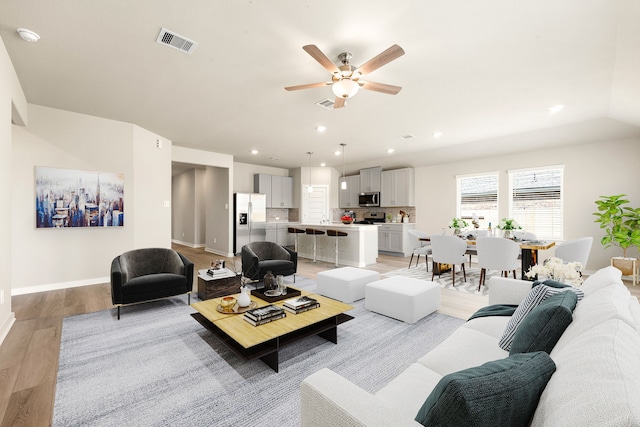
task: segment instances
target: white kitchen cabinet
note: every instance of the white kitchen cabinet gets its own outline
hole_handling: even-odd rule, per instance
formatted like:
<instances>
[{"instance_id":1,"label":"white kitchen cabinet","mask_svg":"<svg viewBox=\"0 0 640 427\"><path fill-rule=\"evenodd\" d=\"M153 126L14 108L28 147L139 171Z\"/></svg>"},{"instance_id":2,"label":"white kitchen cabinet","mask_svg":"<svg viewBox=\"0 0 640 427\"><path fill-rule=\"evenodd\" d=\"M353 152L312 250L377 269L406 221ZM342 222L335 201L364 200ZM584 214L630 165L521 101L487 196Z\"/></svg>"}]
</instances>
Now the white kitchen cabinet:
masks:
<instances>
[{"instance_id":1,"label":"white kitchen cabinet","mask_svg":"<svg viewBox=\"0 0 640 427\"><path fill-rule=\"evenodd\" d=\"M271 181L272 176L265 174L254 174L254 192L264 194L266 195L266 207L271 207Z\"/></svg>"},{"instance_id":2,"label":"white kitchen cabinet","mask_svg":"<svg viewBox=\"0 0 640 427\"><path fill-rule=\"evenodd\" d=\"M293 208L293 177L277 176L273 176L271 176L271 207L276 208Z\"/></svg>"},{"instance_id":3,"label":"white kitchen cabinet","mask_svg":"<svg viewBox=\"0 0 640 427\"><path fill-rule=\"evenodd\" d=\"M381 207L407 206L415 206L415 176L413 167L393 170L383 171L381 174Z\"/></svg>"},{"instance_id":4,"label":"white kitchen cabinet","mask_svg":"<svg viewBox=\"0 0 640 427\"><path fill-rule=\"evenodd\" d=\"M277 243L277 228L276 223L267 223L266 226L266 233L265 240L268 241Z\"/></svg>"},{"instance_id":5,"label":"white kitchen cabinet","mask_svg":"<svg viewBox=\"0 0 640 427\"><path fill-rule=\"evenodd\" d=\"M293 178L289 177L263 174L254 174L254 192L266 194L266 208L293 208Z\"/></svg>"},{"instance_id":6,"label":"white kitchen cabinet","mask_svg":"<svg viewBox=\"0 0 640 427\"><path fill-rule=\"evenodd\" d=\"M358 196L360 192L360 175L355 175L351 176L344 177L344 181L346 181L347 185L347 189L343 190L339 186L339 208L355 208L359 207L358 200ZM343 182L343 178L339 178L339 183Z\"/></svg>"},{"instance_id":7,"label":"white kitchen cabinet","mask_svg":"<svg viewBox=\"0 0 640 427\"><path fill-rule=\"evenodd\" d=\"M381 192L381 179L382 167L371 167L373 168L360 169L360 192Z\"/></svg>"},{"instance_id":8,"label":"white kitchen cabinet","mask_svg":"<svg viewBox=\"0 0 640 427\"><path fill-rule=\"evenodd\" d=\"M413 242L408 233L408 229L415 229L415 224L403 223L385 223L384 225L380 225L378 229L378 250L400 256L410 256L413 251Z\"/></svg>"}]
</instances>

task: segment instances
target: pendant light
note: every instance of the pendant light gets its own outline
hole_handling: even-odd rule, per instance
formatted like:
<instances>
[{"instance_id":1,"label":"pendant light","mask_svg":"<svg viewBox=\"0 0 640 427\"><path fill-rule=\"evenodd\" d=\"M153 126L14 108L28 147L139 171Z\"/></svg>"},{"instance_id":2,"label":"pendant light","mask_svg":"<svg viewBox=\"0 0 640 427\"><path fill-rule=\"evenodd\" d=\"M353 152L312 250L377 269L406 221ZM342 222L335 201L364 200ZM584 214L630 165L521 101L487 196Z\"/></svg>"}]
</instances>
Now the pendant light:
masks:
<instances>
[{"instance_id":1,"label":"pendant light","mask_svg":"<svg viewBox=\"0 0 640 427\"><path fill-rule=\"evenodd\" d=\"M309 156L309 179L308 192L311 193L313 192L313 188L311 182L311 154L312 156L313 152L307 152L307 153Z\"/></svg>"},{"instance_id":2,"label":"pendant light","mask_svg":"<svg viewBox=\"0 0 640 427\"><path fill-rule=\"evenodd\" d=\"M347 189L347 185L345 173L345 148L347 144L345 143L341 143L342 149L342 158L343 162L342 166L343 166L341 187L342 191Z\"/></svg>"}]
</instances>

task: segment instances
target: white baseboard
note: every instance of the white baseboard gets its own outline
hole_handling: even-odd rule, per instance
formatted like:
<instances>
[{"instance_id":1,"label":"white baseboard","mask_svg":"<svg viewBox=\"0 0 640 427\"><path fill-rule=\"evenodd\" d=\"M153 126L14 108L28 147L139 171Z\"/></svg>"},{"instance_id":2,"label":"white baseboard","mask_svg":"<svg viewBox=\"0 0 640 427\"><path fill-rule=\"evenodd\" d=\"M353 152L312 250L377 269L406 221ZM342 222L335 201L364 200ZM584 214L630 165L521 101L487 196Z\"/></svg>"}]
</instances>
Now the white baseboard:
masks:
<instances>
[{"instance_id":1,"label":"white baseboard","mask_svg":"<svg viewBox=\"0 0 640 427\"><path fill-rule=\"evenodd\" d=\"M15 321L15 316L13 312L10 312L0 327L0 345L1 345L8 334L11 328Z\"/></svg>"},{"instance_id":2,"label":"white baseboard","mask_svg":"<svg viewBox=\"0 0 640 427\"><path fill-rule=\"evenodd\" d=\"M97 284L110 283L110 277L102 277L100 278L95 278L76 281L55 283L33 286L12 288L11 292L12 296L17 295L29 294L33 293L64 289Z\"/></svg>"},{"instance_id":3,"label":"white baseboard","mask_svg":"<svg viewBox=\"0 0 640 427\"><path fill-rule=\"evenodd\" d=\"M219 250L206 247L205 247L204 251L210 253L232 258L234 257L234 254L222 251Z\"/></svg>"},{"instance_id":4,"label":"white baseboard","mask_svg":"<svg viewBox=\"0 0 640 427\"><path fill-rule=\"evenodd\" d=\"M172 243L178 244L184 246L185 246L196 249L205 247L205 244L203 243L198 243L194 244L189 242L184 242L176 239L172 239Z\"/></svg>"}]
</instances>

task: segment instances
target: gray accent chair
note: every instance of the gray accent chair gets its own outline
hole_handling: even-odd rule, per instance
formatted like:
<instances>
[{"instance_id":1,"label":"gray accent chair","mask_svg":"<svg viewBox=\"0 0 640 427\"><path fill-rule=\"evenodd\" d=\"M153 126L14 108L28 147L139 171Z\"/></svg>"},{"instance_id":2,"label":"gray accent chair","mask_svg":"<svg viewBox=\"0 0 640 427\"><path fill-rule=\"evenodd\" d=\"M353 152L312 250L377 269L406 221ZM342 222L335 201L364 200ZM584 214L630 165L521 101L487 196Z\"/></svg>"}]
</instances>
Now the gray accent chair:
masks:
<instances>
[{"instance_id":1,"label":"gray accent chair","mask_svg":"<svg viewBox=\"0 0 640 427\"><path fill-rule=\"evenodd\" d=\"M172 249L162 248L145 248L128 251L113 259L111 266L111 283L112 303L117 306L117 318L120 319L120 309L121 305L138 303L188 293L188 304L193 286L194 264L185 257Z\"/></svg>"},{"instance_id":2,"label":"gray accent chair","mask_svg":"<svg viewBox=\"0 0 640 427\"><path fill-rule=\"evenodd\" d=\"M265 241L261 242L252 242L241 247L242 269L243 275L251 280L262 281L265 274L270 270L274 276L281 275L286 276L294 274L294 284L295 282L295 274L297 271L297 252L273 242Z\"/></svg>"}]
</instances>

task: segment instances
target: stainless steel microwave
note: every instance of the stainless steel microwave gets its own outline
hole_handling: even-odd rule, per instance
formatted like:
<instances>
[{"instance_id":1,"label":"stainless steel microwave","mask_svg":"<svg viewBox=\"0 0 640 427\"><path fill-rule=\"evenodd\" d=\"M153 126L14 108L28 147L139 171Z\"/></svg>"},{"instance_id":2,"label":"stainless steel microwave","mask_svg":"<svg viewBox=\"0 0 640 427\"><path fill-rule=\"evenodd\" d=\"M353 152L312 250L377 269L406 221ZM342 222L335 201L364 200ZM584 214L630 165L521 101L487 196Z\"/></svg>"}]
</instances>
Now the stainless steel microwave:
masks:
<instances>
[{"instance_id":1,"label":"stainless steel microwave","mask_svg":"<svg viewBox=\"0 0 640 427\"><path fill-rule=\"evenodd\" d=\"M380 192L366 192L359 194L359 203L358 203L360 207L380 207Z\"/></svg>"}]
</instances>

